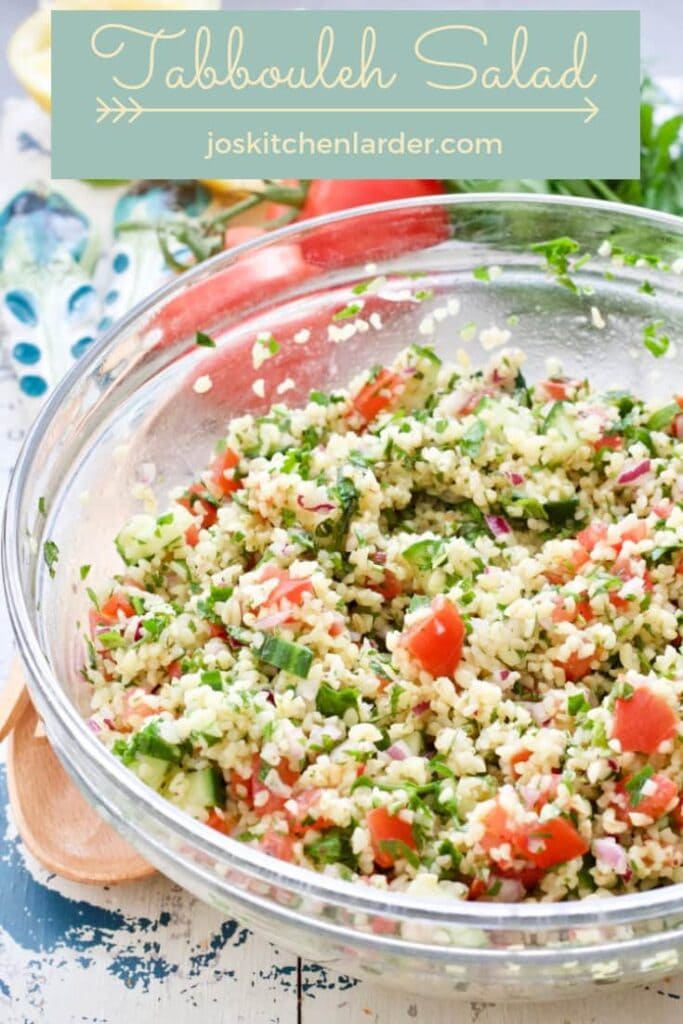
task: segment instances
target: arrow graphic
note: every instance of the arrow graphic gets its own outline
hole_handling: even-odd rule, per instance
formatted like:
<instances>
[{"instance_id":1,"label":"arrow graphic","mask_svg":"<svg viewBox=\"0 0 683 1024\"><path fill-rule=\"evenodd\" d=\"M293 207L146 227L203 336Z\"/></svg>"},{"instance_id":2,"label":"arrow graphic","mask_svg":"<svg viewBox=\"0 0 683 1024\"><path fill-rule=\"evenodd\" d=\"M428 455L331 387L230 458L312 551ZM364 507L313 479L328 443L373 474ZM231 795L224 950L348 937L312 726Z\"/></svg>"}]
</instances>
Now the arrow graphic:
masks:
<instances>
[{"instance_id":1,"label":"arrow graphic","mask_svg":"<svg viewBox=\"0 0 683 1024\"><path fill-rule=\"evenodd\" d=\"M95 123L99 124L113 114L113 123L117 123L123 118L128 116L130 124L134 123L142 114L150 112L150 110L143 108L133 97L128 97L128 106L117 97L113 97L111 105L98 96L96 100L98 117Z\"/></svg>"},{"instance_id":2,"label":"arrow graphic","mask_svg":"<svg viewBox=\"0 0 683 1024\"><path fill-rule=\"evenodd\" d=\"M113 96L111 105L97 96L97 125L111 116L114 124L127 117L129 125L133 123L143 114L277 114L294 113L298 114L317 113L389 114L394 113L417 114L442 113L479 114L585 114L584 123L588 124L596 117L600 109L588 96L584 97L583 105L578 107L414 107L377 107L367 108L345 107L315 107L297 108L275 107L144 107L129 95L127 103Z\"/></svg>"}]
</instances>

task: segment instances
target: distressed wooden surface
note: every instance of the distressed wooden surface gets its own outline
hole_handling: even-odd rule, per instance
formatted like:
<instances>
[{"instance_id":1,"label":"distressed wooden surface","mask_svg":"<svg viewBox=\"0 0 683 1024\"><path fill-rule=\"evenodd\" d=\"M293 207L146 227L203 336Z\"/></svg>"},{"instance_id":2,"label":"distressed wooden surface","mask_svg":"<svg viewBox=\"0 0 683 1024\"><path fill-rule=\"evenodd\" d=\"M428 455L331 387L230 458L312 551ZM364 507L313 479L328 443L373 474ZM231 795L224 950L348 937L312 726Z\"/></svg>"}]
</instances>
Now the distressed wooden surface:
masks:
<instances>
[{"instance_id":1,"label":"distressed wooden surface","mask_svg":"<svg viewBox=\"0 0 683 1024\"><path fill-rule=\"evenodd\" d=\"M162 877L119 889L98 889L66 883L47 873L27 856L8 813L3 750L0 746L0 1024L175 1024L420 1024L618 1024L641 1020L647 1024L679 1024L683 1010L683 977L646 989L608 993L585 1000L536 1006L513 1006L435 1001L368 984L276 948L233 920L227 921ZM9 374L0 370L0 485L3 491L21 440L20 415ZM13 649L5 607L0 601L0 678L4 678Z\"/></svg>"}]
</instances>

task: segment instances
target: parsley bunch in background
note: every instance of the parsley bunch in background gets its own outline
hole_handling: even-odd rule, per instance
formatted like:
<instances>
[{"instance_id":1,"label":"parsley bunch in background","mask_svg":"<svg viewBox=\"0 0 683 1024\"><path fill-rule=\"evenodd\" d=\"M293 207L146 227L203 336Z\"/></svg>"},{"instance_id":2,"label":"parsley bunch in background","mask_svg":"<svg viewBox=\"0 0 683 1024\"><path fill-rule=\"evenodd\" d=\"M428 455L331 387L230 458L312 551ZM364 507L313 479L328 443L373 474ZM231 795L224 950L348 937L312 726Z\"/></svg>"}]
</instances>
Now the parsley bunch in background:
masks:
<instances>
[{"instance_id":1,"label":"parsley bunch in background","mask_svg":"<svg viewBox=\"0 0 683 1024\"><path fill-rule=\"evenodd\" d=\"M648 79L642 85L640 113L640 134L641 172L640 179L500 179L488 180L454 179L446 182L447 187L454 192L529 192L607 200L645 207L683 216L683 113L659 122L656 116L657 108L667 101Z\"/></svg>"}]
</instances>

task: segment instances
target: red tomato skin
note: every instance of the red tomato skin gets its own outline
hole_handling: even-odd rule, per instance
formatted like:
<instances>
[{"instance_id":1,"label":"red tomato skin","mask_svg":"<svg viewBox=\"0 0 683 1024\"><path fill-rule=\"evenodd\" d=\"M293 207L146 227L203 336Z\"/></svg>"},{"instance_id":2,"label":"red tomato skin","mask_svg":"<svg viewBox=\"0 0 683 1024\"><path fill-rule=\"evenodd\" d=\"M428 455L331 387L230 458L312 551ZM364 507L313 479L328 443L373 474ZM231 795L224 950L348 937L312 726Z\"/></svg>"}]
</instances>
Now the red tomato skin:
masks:
<instances>
[{"instance_id":1,"label":"red tomato skin","mask_svg":"<svg viewBox=\"0 0 683 1024\"><path fill-rule=\"evenodd\" d=\"M239 463L239 456L233 449L226 447L223 451L216 453L210 463L208 473L208 485L217 497L225 497L242 487L241 481L234 479L233 472Z\"/></svg>"},{"instance_id":2,"label":"red tomato skin","mask_svg":"<svg viewBox=\"0 0 683 1024\"><path fill-rule=\"evenodd\" d=\"M402 592L402 587L400 582L394 573L390 570L386 570L381 584L373 584L370 588L382 596L386 601L390 601L399 596Z\"/></svg>"},{"instance_id":3,"label":"red tomato skin","mask_svg":"<svg viewBox=\"0 0 683 1024\"><path fill-rule=\"evenodd\" d=\"M181 294L164 305L149 324L149 330L161 329L162 337L159 343L162 347L175 343L200 331L210 333L224 317L250 307L274 293L283 286L297 283L313 275L316 271L305 260L299 246L294 244L280 244L241 257L234 263L206 279L191 285Z\"/></svg>"},{"instance_id":4,"label":"red tomato skin","mask_svg":"<svg viewBox=\"0 0 683 1024\"><path fill-rule=\"evenodd\" d=\"M421 665L423 669L436 677L443 676L452 677L461 659L465 630L464 624L455 605L439 595L432 601L429 613L403 635L403 643L411 654Z\"/></svg>"},{"instance_id":5,"label":"red tomato skin","mask_svg":"<svg viewBox=\"0 0 683 1024\"><path fill-rule=\"evenodd\" d=\"M390 868L394 866L395 860L393 855L387 850L382 847L382 843L388 841L399 841L412 850L417 850L416 843L411 825L395 815L390 815L385 807L379 807L370 811L366 818L375 863L382 868Z\"/></svg>"},{"instance_id":6,"label":"red tomato skin","mask_svg":"<svg viewBox=\"0 0 683 1024\"><path fill-rule=\"evenodd\" d=\"M575 602L570 600L566 603L559 597L552 614L552 619L553 623L573 622L578 618L583 619L587 624L595 618L589 601L585 599Z\"/></svg>"},{"instance_id":7,"label":"red tomato skin","mask_svg":"<svg viewBox=\"0 0 683 1024\"><path fill-rule=\"evenodd\" d=\"M671 813L674 825L679 831L683 831L683 796Z\"/></svg>"},{"instance_id":8,"label":"red tomato skin","mask_svg":"<svg viewBox=\"0 0 683 1024\"><path fill-rule=\"evenodd\" d=\"M520 850L538 868L545 870L558 864L567 862L588 852L589 845L568 820L557 817L545 822L540 822L525 831L520 844Z\"/></svg>"},{"instance_id":9,"label":"red tomato skin","mask_svg":"<svg viewBox=\"0 0 683 1024\"><path fill-rule=\"evenodd\" d=\"M212 808L209 812L206 824L211 828L225 835L229 835L229 822L223 817L216 812L215 808Z\"/></svg>"},{"instance_id":10,"label":"red tomato skin","mask_svg":"<svg viewBox=\"0 0 683 1024\"><path fill-rule=\"evenodd\" d=\"M321 831L332 827L333 823L322 816L313 817L311 810L319 801L322 790L318 788L314 788L303 791L293 798L297 805L297 811L294 815L287 811L290 822L290 832L295 835L302 835L312 829ZM306 824L308 818L314 819Z\"/></svg>"},{"instance_id":11,"label":"red tomato skin","mask_svg":"<svg viewBox=\"0 0 683 1024\"><path fill-rule=\"evenodd\" d=\"M381 412L391 407L404 388L404 381L399 375L383 367L374 379L366 383L352 400L352 406L351 415L356 414L360 417L364 424L368 424Z\"/></svg>"},{"instance_id":12,"label":"red tomato skin","mask_svg":"<svg viewBox=\"0 0 683 1024\"><path fill-rule=\"evenodd\" d=\"M678 719L670 705L661 697L655 694L646 686L640 686L628 699L618 698L615 704L612 736L619 741L623 752L655 753L662 742L671 739L677 734Z\"/></svg>"},{"instance_id":13,"label":"red tomato skin","mask_svg":"<svg viewBox=\"0 0 683 1024\"><path fill-rule=\"evenodd\" d=\"M172 662L168 665L167 672L170 677L176 679L180 678L182 674L182 669L180 661L177 660Z\"/></svg>"},{"instance_id":14,"label":"red tomato skin","mask_svg":"<svg viewBox=\"0 0 683 1024\"><path fill-rule=\"evenodd\" d=\"M277 578L279 582L262 603L261 608L279 608L284 600L293 605L301 605L306 595L314 595L314 589L309 579L291 577L287 571L271 566L265 569L261 576L261 583L270 579Z\"/></svg>"},{"instance_id":15,"label":"red tomato skin","mask_svg":"<svg viewBox=\"0 0 683 1024\"><path fill-rule=\"evenodd\" d=\"M588 554L581 544L577 544L565 562L559 563L555 566L545 570L544 575L549 582L555 585L561 585L574 578L581 568L585 565L589 558Z\"/></svg>"},{"instance_id":16,"label":"red tomato skin","mask_svg":"<svg viewBox=\"0 0 683 1024\"><path fill-rule=\"evenodd\" d=\"M189 488L185 495L178 499L178 503L184 507L194 515L201 515L201 529L207 529L214 525L217 520L217 509L211 502L200 496L207 493L205 488L199 483L195 483Z\"/></svg>"},{"instance_id":17,"label":"red tomato skin","mask_svg":"<svg viewBox=\"0 0 683 1024\"><path fill-rule=\"evenodd\" d=\"M607 524L596 521L585 528L577 534L577 539L580 545L584 548L586 552L591 553L596 545L606 539L607 533Z\"/></svg>"},{"instance_id":18,"label":"red tomato skin","mask_svg":"<svg viewBox=\"0 0 683 1024\"><path fill-rule=\"evenodd\" d=\"M252 768L250 776L245 779L236 772L231 772L231 785L234 792L237 787L246 788L246 796L243 797L252 809L260 816L271 814L283 808L289 797L271 791L265 783L259 777L262 765L260 754L254 754L252 760ZM286 762L284 760L274 769L284 784L291 787L298 779L299 773L291 770ZM264 803L256 802L256 796L264 791L268 793L268 798Z\"/></svg>"},{"instance_id":19,"label":"red tomato skin","mask_svg":"<svg viewBox=\"0 0 683 1024\"><path fill-rule=\"evenodd\" d=\"M199 527L193 523L185 531L184 537L186 545L190 547L196 547L199 542Z\"/></svg>"},{"instance_id":20,"label":"red tomato skin","mask_svg":"<svg viewBox=\"0 0 683 1024\"><path fill-rule=\"evenodd\" d=\"M591 670L592 663L599 657L597 650L594 654L586 657L579 657L576 653L572 653L565 662L556 661L552 663L564 671L565 677L568 681L577 682L584 678Z\"/></svg>"},{"instance_id":21,"label":"red tomato skin","mask_svg":"<svg viewBox=\"0 0 683 1024\"><path fill-rule=\"evenodd\" d=\"M259 843L260 848L264 853L290 863L293 859L293 851L294 841L291 836L277 832L273 830L268 830L261 839Z\"/></svg>"},{"instance_id":22,"label":"red tomato skin","mask_svg":"<svg viewBox=\"0 0 683 1024\"><path fill-rule=\"evenodd\" d=\"M566 379L547 379L539 382L538 387L547 395L549 399L556 401L564 401L572 396L577 386L577 382L567 380Z\"/></svg>"},{"instance_id":23,"label":"red tomato skin","mask_svg":"<svg viewBox=\"0 0 683 1024\"><path fill-rule=\"evenodd\" d=\"M94 638L99 627L114 626L120 622L119 612L127 619L135 615L135 609L125 596L119 593L114 593L102 603L99 609L90 608L88 614L89 624L91 636Z\"/></svg>"},{"instance_id":24,"label":"red tomato skin","mask_svg":"<svg viewBox=\"0 0 683 1024\"><path fill-rule=\"evenodd\" d=\"M320 229L300 243L307 263L323 268L361 263L395 256L437 244L450 236L446 210L434 208L430 210L379 213L364 217L362 225L354 219ZM375 203L418 197L438 196L446 192L440 181L407 179L343 180L317 179L311 183L299 218L304 219Z\"/></svg>"},{"instance_id":25,"label":"red tomato skin","mask_svg":"<svg viewBox=\"0 0 683 1024\"><path fill-rule=\"evenodd\" d=\"M655 786L655 792L643 796L634 804L628 788L630 777L617 784L616 789L621 798L618 805L617 816L622 820L630 820L631 812L645 815L655 820L660 818L671 809L671 804L678 795L678 788L672 779L660 773L656 773L647 781Z\"/></svg>"},{"instance_id":26,"label":"red tomato skin","mask_svg":"<svg viewBox=\"0 0 683 1024\"><path fill-rule=\"evenodd\" d=\"M623 447L623 438L618 435L604 435L592 444L595 451L608 450L614 451L619 450Z\"/></svg>"}]
</instances>

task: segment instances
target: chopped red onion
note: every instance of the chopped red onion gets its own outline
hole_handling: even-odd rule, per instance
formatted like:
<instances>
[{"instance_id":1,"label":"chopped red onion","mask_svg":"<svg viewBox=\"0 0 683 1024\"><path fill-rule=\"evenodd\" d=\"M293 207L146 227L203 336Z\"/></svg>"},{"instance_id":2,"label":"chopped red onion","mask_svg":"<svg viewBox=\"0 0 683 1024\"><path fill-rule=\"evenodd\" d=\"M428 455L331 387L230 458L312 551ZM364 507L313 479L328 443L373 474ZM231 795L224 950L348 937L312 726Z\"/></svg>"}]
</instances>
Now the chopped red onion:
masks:
<instances>
[{"instance_id":1,"label":"chopped red onion","mask_svg":"<svg viewBox=\"0 0 683 1024\"><path fill-rule=\"evenodd\" d=\"M485 515L485 520L487 525L494 537L499 537L511 533L511 527L504 517L496 515Z\"/></svg>"},{"instance_id":2,"label":"chopped red onion","mask_svg":"<svg viewBox=\"0 0 683 1024\"><path fill-rule=\"evenodd\" d=\"M651 459L645 459L628 469L622 472L617 479L617 485L623 485L628 484L633 482L649 472L651 468Z\"/></svg>"},{"instance_id":3,"label":"chopped red onion","mask_svg":"<svg viewBox=\"0 0 683 1024\"><path fill-rule=\"evenodd\" d=\"M371 561L379 565L385 565L387 560L387 556L386 552L382 551L378 551L370 556Z\"/></svg>"},{"instance_id":4,"label":"chopped red onion","mask_svg":"<svg viewBox=\"0 0 683 1024\"><path fill-rule=\"evenodd\" d=\"M93 718L88 718L86 721L87 726L93 733L97 733L101 732L101 725Z\"/></svg>"},{"instance_id":5,"label":"chopped red onion","mask_svg":"<svg viewBox=\"0 0 683 1024\"><path fill-rule=\"evenodd\" d=\"M508 472L507 476L510 482L514 486L518 486L522 485L525 481L525 477L521 474L517 472Z\"/></svg>"},{"instance_id":6,"label":"chopped red onion","mask_svg":"<svg viewBox=\"0 0 683 1024\"><path fill-rule=\"evenodd\" d=\"M430 709L430 701L422 701L412 707L412 713L416 715L422 715Z\"/></svg>"},{"instance_id":7,"label":"chopped red onion","mask_svg":"<svg viewBox=\"0 0 683 1024\"><path fill-rule=\"evenodd\" d=\"M594 841L594 849L598 860L613 870L619 875L623 875L628 870L628 860L626 852L617 842L613 837L599 838Z\"/></svg>"},{"instance_id":8,"label":"chopped red onion","mask_svg":"<svg viewBox=\"0 0 683 1024\"><path fill-rule=\"evenodd\" d=\"M306 505L302 496L298 495L296 500L299 507L307 511L317 513L324 511L328 512L333 511L337 507L333 504L328 502L323 502L313 506L308 506Z\"/></svg>"},{"instance_id":9,"label":"chopped red onion","mask_svg":"<svg viewBox=\"0 0 683 1024\"><path fill-rule=\"evenodd\" d=\"M525 898L526 894L526 890L523 884L517 879L505 878L499 878L495 880L499 883L495 895L487 895L486 899L493 902L508 903L514 903L519 902Z\"/></svg>"},{"instance_id":10,"label":"chopped red onion","mask_svg":"<svg viewBox=\"0 0 683 1024\"><path fill-rule=\"evenodd\" d=\"M524 785L520 787L520 793L527 809L533 808L537 803L541 796L541 793L539 789L530 785Z\"/></svg>"},{"instance_id":11,"label":"chopped red onion","mask_svg":"<svg viewBox=\"0 0 683 1024\"><path fill-rule=\"evenodd\" d=\"M392 760L399 761L403 761L412 755L407 745L402 741L398 741L388 748L387 753Z\"/></svg>"},{"instance_id":12,"label":"chopped red onion","mask_svg":"<svg viewBox=\"0 0 683 1024\"><path fill-rule=\"evenodd\" d=\"M417 367L411 366L405 368L401 371L401 375L405 377L410 377L414 376L417 372Z\"/></svg>"},{"instance_id":13,"label":"chopped red onion","mask_svg":"<svg viewBox=\"0 0 683 1024\"><path fill-rule=\"evenodd\" d=\"M287 621L291 615L291 609L286 609L273 612L258 619L255 624L255 628L259 629L270 630Z\"/></svg>"},{"instance_id":14,"label":"chopped red onion","mask_svg":"<svg viewBox=\"0 0 683 1024\"><path fill-rule=\"evenodd\" d=\"M103 720L103 724L111 731L115 731L115 725L113 721L114 720L112 720L108 718L104 718Z\"/></svg>"}]
</instances>

